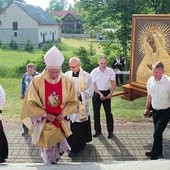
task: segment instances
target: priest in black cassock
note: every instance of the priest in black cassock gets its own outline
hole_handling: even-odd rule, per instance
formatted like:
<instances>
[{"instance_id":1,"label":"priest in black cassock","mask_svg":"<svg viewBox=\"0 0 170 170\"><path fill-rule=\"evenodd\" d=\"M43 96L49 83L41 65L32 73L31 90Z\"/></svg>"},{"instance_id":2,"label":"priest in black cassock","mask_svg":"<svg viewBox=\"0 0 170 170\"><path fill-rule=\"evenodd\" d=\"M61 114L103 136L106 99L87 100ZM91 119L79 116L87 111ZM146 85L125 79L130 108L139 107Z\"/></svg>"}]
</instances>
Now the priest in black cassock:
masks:
<instances>
[{"instance_id":1,"label":"priest in black cassock","mask_svg":"<svg viewBox=\"0 0 170 170\"><path fill-rule=\"evenodd\" d=\"M90 74L85 71L81 68L81 63L80 59L76 57L72 57L69 61L69 63L70 71L66 72L65 74L69 76L73 81L75 88L77 92L77 98L78 102L77 109L70 117L69 115L71 130L73 134L67 139L69 144L72 150L68 152L68 157L72 157L76 156L76 153L81 152L84 148L88 142L92 141L92 137L90 119L90 100L93 94L93 85L92 80Z\"/></svg>"}]
</instances>

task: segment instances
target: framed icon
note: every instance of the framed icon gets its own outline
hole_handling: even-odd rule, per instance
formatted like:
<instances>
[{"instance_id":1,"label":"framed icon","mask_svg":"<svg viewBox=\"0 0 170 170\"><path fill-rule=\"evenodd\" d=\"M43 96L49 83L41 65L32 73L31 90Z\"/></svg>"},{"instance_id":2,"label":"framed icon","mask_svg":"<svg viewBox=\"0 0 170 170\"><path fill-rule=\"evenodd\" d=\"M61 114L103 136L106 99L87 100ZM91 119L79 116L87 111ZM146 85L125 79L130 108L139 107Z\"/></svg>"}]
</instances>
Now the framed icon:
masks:
<instances>
[{"instance_id":1,"label":"framed icon","mask_svg":"<svg viewBox=\"0 0 170 170\"><path fill-rule=\"evenodd\" d=\"M146 85L147 81L152 75L152 66L155 62L160 61L164 62L165 68L165 74L169 76L170 76L170 15L163 14L159 15L152 15L134 14L132 17L132 42L131 55L131 59L130 66L131 64L130 75L130 85L139 87L140 88L146 89Z\"/></svg>"}]
</instances>

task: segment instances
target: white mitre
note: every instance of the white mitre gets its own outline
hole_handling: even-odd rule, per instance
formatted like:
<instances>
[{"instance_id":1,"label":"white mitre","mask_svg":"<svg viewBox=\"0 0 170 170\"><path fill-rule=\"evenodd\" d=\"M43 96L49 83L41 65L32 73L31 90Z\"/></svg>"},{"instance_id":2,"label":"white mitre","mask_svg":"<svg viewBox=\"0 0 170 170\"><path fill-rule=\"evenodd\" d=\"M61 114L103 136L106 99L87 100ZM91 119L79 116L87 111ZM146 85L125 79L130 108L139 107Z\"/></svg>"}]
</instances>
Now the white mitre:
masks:
<instances>
[{"instance_id":1,"label":"white mitre","mask_svg":"<svg viewBox=\"0 0 170 170\"><path fill-rule=\"evenodd\" d=\"M54 46L48 50L44 57L44 61L46 65L46 68L61 68L62 65L64 61L64 57L62 53L60 52L56 46Z\"/></svg>"}]
</instances>

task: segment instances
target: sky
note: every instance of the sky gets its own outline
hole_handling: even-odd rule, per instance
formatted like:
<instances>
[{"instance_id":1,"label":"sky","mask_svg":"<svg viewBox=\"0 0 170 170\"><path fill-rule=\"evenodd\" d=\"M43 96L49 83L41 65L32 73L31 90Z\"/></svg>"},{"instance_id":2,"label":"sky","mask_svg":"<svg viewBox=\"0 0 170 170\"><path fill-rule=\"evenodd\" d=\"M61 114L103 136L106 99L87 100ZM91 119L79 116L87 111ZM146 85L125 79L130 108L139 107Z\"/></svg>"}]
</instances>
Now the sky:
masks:
<instances>
[{"instance_id":1,"label":"sky","mask_svg":"<svg viewBox=\"0 0 170 170\"><path fill-rule=\"evenodd\" d=\"M29 4L39 6L43 9L45 10L49 5L50 0L26 0L26 3ZM67 0L70 5L71 2L72 6L74 4L74 0Z\"/></svg>"}]
</instances>

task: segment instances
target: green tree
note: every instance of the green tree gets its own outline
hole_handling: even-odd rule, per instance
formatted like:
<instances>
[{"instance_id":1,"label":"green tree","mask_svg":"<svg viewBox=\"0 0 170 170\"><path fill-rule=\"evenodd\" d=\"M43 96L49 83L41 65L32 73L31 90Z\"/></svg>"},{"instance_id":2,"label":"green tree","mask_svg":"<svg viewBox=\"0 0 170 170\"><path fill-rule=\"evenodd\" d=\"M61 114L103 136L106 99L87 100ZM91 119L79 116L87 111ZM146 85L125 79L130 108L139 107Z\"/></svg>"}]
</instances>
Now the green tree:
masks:
<instances>
[{"instance_id":1,"label":"green tree","mask_svg":"<svg viewBox=\"0 0 170 170\"><path fill-rule=\"evenodd\" d=\"M74 52L74 54L80 58L82 66L82 68L86 68L87 73L88 72L92 72L91 71L93 67L90 59L88 56L88 50L84 47L81 47L77 48Z\"/></svg>"},{"instance_id":2,"label":"green tree","mask_svg":"<svg viewBox=\"0 0 170 170\"><path fill-rule=\"evenodd\" d=\"M66 8L68 4L67 0L50 0L49 5L49 9L48 10L58 11L63 10Z\"/></svg>"},{"instance_id":3,"label":"green tree","mask_svg":"<svg viewBox=\"0 0 170 170\"><path fill-rule=\"evenodd\" d=\"M80 0L76 2L75 7L79 10L85 24L85 25L89 26L93 29L98 25L105 25L101 23L109 17L113 20L112 21L116 23L116 27L112 29L116 29L115 36L115 37L118 41L121 44L126 63L127 63L128 56L130 55L131 30L132 24L132 15L135 14L145 14L149 13L162 14L170 13L170 1L164 0L106 0Z\"/></svg>"},{"instance_id":4,"label":"green tree","mask_svg":"<svg viewBox=\"0 0 170 170\"><path fill-rule=\"evenodd\" d=\"M103 3L99 3L99 0L81 0L76 2L75 7L79 12L85 24L86 29L87 28L94 29L96 26L101 24L101 19L103 19L103 17L101 18L103 12L105 7Z\"/></svg>"},{"instance_id":5,"label":"green tree","mask_svg":"<svg viewBox=\"0 0 170 170\"><path fill-rule=\"evenodd\" d=\"M8 5L14 1L12 0L1 0L4 2L8 4ZM25 0L14 0L17 1L26 3Z\"/></svg>"},{"instance_id":6,"label":"green tree","mask_svg":"<svg viewBox=\"0 0 170 170\"><path fill-rule=\"evenodd\" d=\"M99 24L100 24L109 17L116 23L118 24L113 29L117 30L115 33L116 37L114 36L109 36L109 38L117 38L122 46L124 55L127 56L124 58L127 58L129 49L128 48L128 44L131 38L131 22L132 14L136 13L140 13L142 5L141 4L143 1L136 0L110 0L106 1L102 0L80 0L76 5L77 8L86 11L84 12L83 13L83 17L84 21L87 25L91 26L92 29ZM110 44L102 43L106 45L105 46L109 47L110 51L113 47L110 42L114 40L113 39L109 39L112 40L108 43ZM109 52L106 48L107 53L109 54Z\"/></svg>"},{"instance_id":7,"label":"green tree","mask_svg":"<svg viewBox=\"0 0 170 170\"><path fill-rule=\"evenodd\" d=\"M13 0L0 0L0 12L2 10L4 6L2 5L8 5L13 2ZM25 0L15 0L15 1L24 2L25 4Z\"/></svg>"},{"instance_id":8,"label":"green tree","mask_svg":"<svg viewBox=\"0 0 170 170\"><path fill-rule=\"evenodd\" d=\"M147 4L149 8L151 8L154 13L159 14L166 14L170 13L170 1L168 0L148 0Z\"/></svg>"},{"instance_id":9,"label":"green tree","mask_svg":"<svg viewBox=\"0 0 170 170\"><path fill-rule=\"evenodd\" d=\"M142 0L111 0L106 5L108 9L107 11L106 11L108 15L110 14L114 20L118 21L119 27L119 28L116 32L116 36L118 40L122 47L123 53L125 57L125 60L127 66L127 62L129 54L130 48L129 50L129 45L131 38L131 28L132 24L131 22L133 13L134 14L139 14L144 12L145 10L144 5L146 2L145 0L141 1Z\"/></svg>"},{"instance_id":10,"label":"green tree","mask_svg":"<svg viewBox=\"0 0 170 170\"><path fill-rule=\"evenodd\" d=\"M3 0L0 0L0 12L3 8Z\"/></svg>"}]
</instances>

